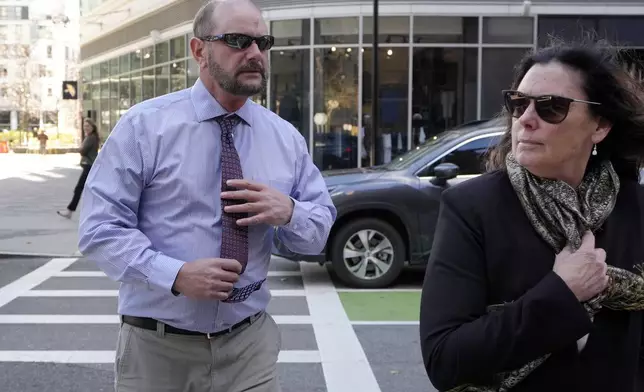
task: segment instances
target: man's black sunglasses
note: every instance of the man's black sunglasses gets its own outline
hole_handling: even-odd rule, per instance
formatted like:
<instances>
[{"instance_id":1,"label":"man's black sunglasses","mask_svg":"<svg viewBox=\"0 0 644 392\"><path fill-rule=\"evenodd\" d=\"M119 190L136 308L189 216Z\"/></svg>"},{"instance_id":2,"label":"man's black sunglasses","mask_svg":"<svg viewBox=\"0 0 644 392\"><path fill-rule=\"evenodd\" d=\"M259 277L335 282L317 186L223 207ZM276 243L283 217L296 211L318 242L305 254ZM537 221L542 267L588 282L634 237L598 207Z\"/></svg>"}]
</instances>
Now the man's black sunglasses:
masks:
<instances>
[{"instance_id":1,"label":"man's black sunglasses","mask_svg":"<svg viewBox=\"0 0 644 392\"><path fill-rule=\"evenodd\" d=\"M261 51L269 50L274 44L274 37L270 35L255 37L244 34L234 33L228 33L226 34L214 35L210 36L198 37L200 40L211 42L222 41L229 47L242 50L251 46L253 42L256 42L259 49Z\"/></svg>"},{"instance_id":2,"label":"man's black sunglasses","mask_svg":"<svg viewBox=\"0 0 644 392\"><path fill-rule=\"evenodd\" d=\"M564 121L568 114L571 102L577 102L595 105L600 105L600 103L563 97L554 95L530 96L520 92L512 90L503 90L504 104L507 111L514 117L520 117L527 110L530 105L531 101L535 101L535 110L539 117L544 121L551 124L558 124Z\"/></svg>"}]
</instances>

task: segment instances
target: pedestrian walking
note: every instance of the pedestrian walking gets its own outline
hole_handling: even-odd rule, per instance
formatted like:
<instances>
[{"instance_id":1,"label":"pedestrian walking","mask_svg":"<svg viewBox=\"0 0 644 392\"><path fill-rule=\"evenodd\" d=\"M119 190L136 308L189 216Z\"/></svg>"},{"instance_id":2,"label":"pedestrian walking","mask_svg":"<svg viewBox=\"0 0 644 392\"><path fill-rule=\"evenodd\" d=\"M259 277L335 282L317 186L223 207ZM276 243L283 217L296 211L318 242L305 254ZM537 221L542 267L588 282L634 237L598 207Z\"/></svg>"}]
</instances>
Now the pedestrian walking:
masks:
<instances>
[{"instance_id":1,"label":"pedestrian walking","mask_svg":"<svg viewBox=\"0 0 644 392\"><path fill-rule=\"evenodd\" d=\"M311 159L305 139L291 124L248 98L264 90L268 73L268 52L274 41L258 8L247 0L207 2L195 15L190 50L199 67L199 78L191 88L138 103L122 116L105 143L88 179L81 211L79 250L113 279L120 282L118 313L121 321L115 359L115 387L118 392L186 391L275 392L280 390L276 371L281 342L279 328L266 310L271 295L266 283L273 242L298 253L317 254L323 250L336 213L323 178Z\"/></svg>"},{"instance_id":2,"label":"pedestrian walking","mask_svg":"<svg viewBox=\"0 0 644 392\"><path fill-rule=\"evenodd\" d=\"M79 150L81 158L80 164L82 171L75 186L72 198L66 209L57 211L57 213L61 216L69 219L77 209L87 178L98 153L100 142L98 133L98 129L94 121L89 118L85 118L83 122L83 130L85 137Z\"/></svg>"},{"instance_id":3,"label":"pedestrian walking","mask_svg":"<svg viewBox=\"0 0 644 392\"><path fill-rule=\"evenodd\" d=\"M644 261L643 191L639 183L639 171L644 158L644 95L639 84L619 66L620 53L603 43L556 44L530 53L519 65L512 90L503 91L508 127L501 141L489 156L489 173L444 191L432 250L422 291L420 325L421 349L427 373L435 387L442 391L590 392L619 391L644 391L643 333L644 280L636 266Z\"/></svg>"}]
</instances>

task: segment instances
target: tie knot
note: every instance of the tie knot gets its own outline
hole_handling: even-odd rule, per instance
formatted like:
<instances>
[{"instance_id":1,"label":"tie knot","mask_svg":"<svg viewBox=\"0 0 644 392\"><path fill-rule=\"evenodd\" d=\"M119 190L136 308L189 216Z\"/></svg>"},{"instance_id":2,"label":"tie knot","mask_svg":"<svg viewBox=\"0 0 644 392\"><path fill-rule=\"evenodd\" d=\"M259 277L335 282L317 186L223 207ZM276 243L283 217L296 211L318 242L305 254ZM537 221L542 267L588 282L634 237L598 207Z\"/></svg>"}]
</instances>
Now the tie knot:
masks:
<instances>
[{"instance_id":1,"label":"tie knot","mask_svg":"<svg viewBox=\"0 0 644 392\"><path fill-rule=\"evenodd\" d=\"M217 117L216 120L220 126L223 134L231 133L233 129L240 121L240 117L233 113L234 114L225 115Z\"/></svg>"}]
</instances>

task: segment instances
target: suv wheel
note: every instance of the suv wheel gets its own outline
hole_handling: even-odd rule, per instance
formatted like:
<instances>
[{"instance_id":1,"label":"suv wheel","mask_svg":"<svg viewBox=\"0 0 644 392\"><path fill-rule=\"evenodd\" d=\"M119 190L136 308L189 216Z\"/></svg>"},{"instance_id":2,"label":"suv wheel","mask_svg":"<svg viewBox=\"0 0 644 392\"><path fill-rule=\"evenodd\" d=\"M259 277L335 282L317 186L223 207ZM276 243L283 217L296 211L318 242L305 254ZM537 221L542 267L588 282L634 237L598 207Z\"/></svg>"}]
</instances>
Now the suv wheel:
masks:
<instances>
[{"instance_id":1,"label":"suv wheel","mask_svg":"<svg viewBox=\"0 0 644 392\"><path fill-rule=\"evenodd\" d=\"M332 265L341 280L347 285L360 288L379 288L388 286L398 277L404 265L405 245L400 234L388 223L379 219L365 218L350 222L339 229L333 241L331 252Z\"/></svg>"}]
</instances>

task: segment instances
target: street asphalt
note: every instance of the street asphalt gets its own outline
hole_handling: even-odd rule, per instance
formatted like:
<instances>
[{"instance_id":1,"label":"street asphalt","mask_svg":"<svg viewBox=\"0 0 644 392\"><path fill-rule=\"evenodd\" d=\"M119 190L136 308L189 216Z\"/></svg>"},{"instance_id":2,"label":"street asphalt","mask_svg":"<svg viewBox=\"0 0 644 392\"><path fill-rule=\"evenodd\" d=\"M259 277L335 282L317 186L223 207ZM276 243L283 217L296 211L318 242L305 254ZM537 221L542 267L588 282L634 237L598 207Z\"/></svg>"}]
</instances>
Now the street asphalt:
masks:
<instances>
[{"instance_id":1,"label":"street asphalt","mask_svg":"<svg viewBox=\"0 0 644 392\"><path fill-rule=\"evenodd\" d=\"M113 391L113 352L117 338L116 295L118 284L105 277L91 261L66 259L75 253L77 218L66 220L56 215L55 209L65 208L78 176L77 157L27 156L0 154L0 265L0 392L86 392ZM405 292L403 297L390 290L376 291L371 299L353 292L339 283L332 270L309 264L302 264L274 258L268 283L271 290L276 290L268 310L278 321L282 335L282 351L278 365L283 392L435 392L425 374L420 356L416 304L422 280L422 271L407 270L393 289ZM29 254L48 254L50 257L24 257ZM403 315L388 308L407 309ZM396 301L414 301L397 306ZM14 257L8 253L20 253L23 257Z\"/></svg>"}]
</instances>

